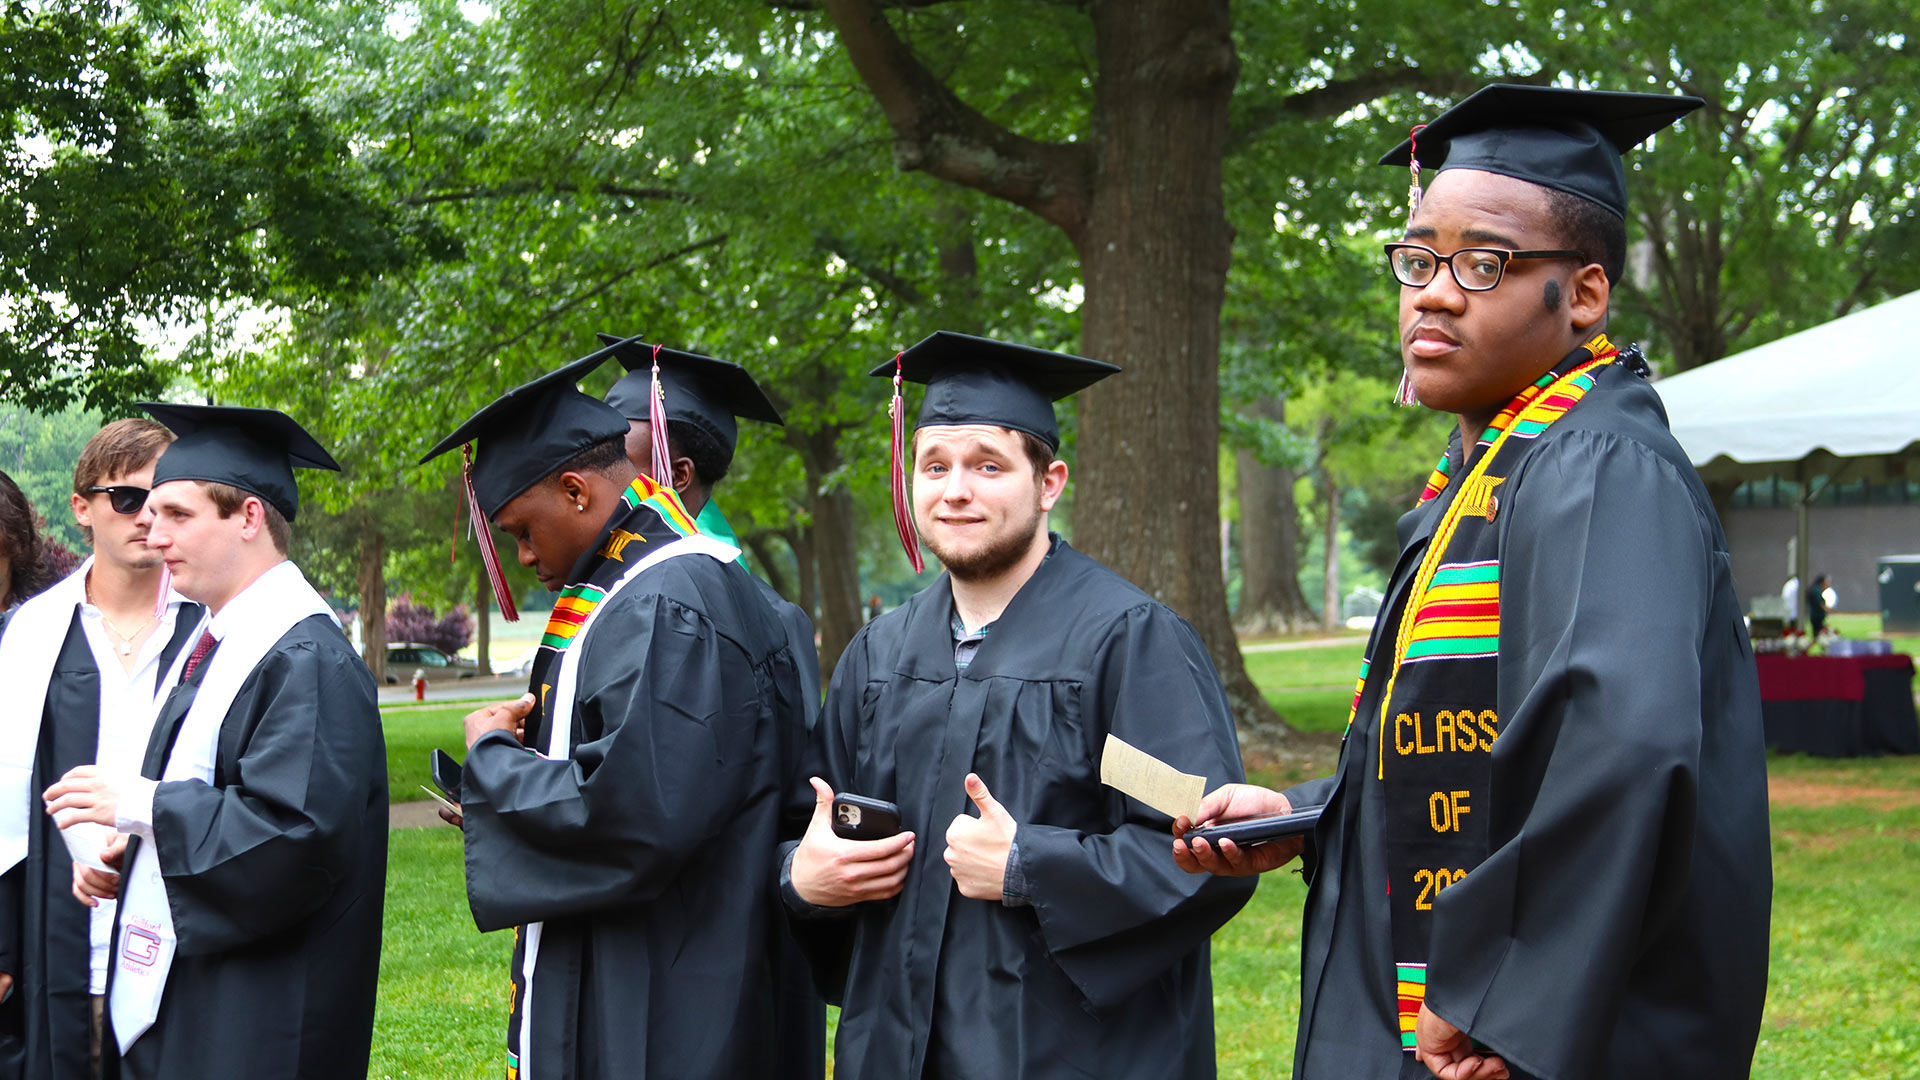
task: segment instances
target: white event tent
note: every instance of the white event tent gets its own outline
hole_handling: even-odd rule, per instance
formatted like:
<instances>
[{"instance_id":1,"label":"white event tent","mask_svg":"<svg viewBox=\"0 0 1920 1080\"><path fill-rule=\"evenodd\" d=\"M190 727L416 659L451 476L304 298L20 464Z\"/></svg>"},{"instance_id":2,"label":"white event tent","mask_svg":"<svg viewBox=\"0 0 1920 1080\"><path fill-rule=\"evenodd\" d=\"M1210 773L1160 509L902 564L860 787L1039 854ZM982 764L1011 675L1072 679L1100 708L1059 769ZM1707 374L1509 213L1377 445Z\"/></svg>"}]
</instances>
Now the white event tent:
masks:
<instances>
[{"instance_id":1,"label":"white event tent","mask_svg":"<svg viewBox=\"0 0 1920 1080\"><path fill-rule=\"evenodd\" d=\"M1908 463L1920 463L1920 297L1915 292L1654 383L1667 409L1673 434L1706 480L1745 480L1779 476L1799 482L1797 570L1801 582L1809 581L1807 503L1822 490L1811 485L1815 478L1880 480L1907 475Z\"/></svg>"}]
</instances>

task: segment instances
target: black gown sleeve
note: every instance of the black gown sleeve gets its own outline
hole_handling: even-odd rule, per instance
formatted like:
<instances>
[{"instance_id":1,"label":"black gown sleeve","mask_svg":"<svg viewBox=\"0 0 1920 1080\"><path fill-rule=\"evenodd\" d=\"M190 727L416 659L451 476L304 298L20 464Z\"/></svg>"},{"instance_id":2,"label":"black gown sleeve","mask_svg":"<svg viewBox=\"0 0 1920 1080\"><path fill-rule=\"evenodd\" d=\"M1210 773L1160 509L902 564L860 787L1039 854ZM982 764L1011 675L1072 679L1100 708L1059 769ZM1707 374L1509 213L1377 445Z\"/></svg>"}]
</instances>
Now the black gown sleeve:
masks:
<instances>
[{"instance_id":1,"label":"black gown sleeve","mask_svg":"<svg viewBox=\"0 0 1920 1080\"><path fill-rule=\"evenodd\" d=\"M1104 835L1022 821L1015 839L1042 937L1058 964L1097 1010L1122 1002L1205 942L1250 899L1256 880L1187 874L1170 859L1171 818L1125 797L1125 820ZM1164 607L1143 604L1118 620L1100 651L1090 684L1097 686L1105 730L1185 772L1206 776L1209 788L1244 778L1230 713L1209 655L1191 627Z\"/></svg>"},{"instance_id":2,"label":"black gown sleeve","mask_svg":"<svg viewBox=\"0 0 1920 1080\"><path fill-rule=\"evenodd\" d=\"M868 683L867 631L863 628L848 645L833 673L817 723L809 734L801 781L811 776L821 776L837 794L853 781L862 699ZM858 904L839 909L814 907L799 913L783 902L794 939L813 970L815 986L830 1004L842 1003L857 927ZM782 844L775 856L784 871L798 841ZM813 797L810 784L805 791L810 802Z\"/></svg>"},{"instance_id":3,"label":"black gown sleeve","mask_svg":"<svg viewBox=\"0 0 1920 1080\"><path fill-rule=\"evenodd\" d=\"M0 878L0 974L13 975L18 982L22 952L25 872L28 860L24 858ZM11 988L6 995L0 995L0 1001L11 995Z\"/></svg>"},{"instance_id":4,"label":"black gown sleeve","mask_svg":"<svg viewBox=\"0 0 1920 1080\"><path fill-rule=\"evenodd\" d=\"M1432 1010L1526 1071L1545 1077L1583 1076L1600 1057L1641 945L1668 922L1687 882L1703 727L1701 650L1717 553L1703 508L1673 465L1637 441L1600 433L1572 432L1542 449L1520 478L1502 556L1499 696L1503 717L1493 756L1489 858L1435 899L1426 1001Z\"/></svg>"},{"instance_id":5,"label":"black gown sleeve","mask_svg":"<svg viewBox=\"0 0 1920 1080\"><path fill-rule=\"evenodd\" d=\"M384 744L373 683L359 659L344 651L323 651L311 641L293 641L268 654L234 699L221 735L222 788L194 780L159 783L153 800L153 832L182 955L205 955L245 945L294 926L321 907L357 864L370 800L385 796Z\"/></svg>"},{"instance_id":6,"label":"black gown sleeve","mask_svg":"<svg viewBox=\"0 0 1920 1080\"><path fill-rule=\"evenodd\" d=\"M478 928L487 930L642 903L658 897L693 857L717 839L753 793L764 743L756 674L740 647L719 635L707 617L667 597L619 597L597 617L580 660L578 743L564 759L533 754L505 733L492 733L473 744L464 766L462 789L469 899ZM766 858L771 853L753 852L740 858Z\"/></svg>"}]
</instances>

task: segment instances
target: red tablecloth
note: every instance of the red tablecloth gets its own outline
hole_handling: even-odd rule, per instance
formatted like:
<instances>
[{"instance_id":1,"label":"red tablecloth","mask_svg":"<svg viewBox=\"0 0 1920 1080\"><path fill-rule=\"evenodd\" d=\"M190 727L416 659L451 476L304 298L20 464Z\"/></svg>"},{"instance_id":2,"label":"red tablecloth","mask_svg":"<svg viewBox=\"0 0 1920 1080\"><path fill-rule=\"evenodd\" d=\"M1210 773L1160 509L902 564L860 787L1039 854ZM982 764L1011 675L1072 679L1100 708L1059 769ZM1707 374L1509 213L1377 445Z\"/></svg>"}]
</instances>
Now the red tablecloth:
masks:
<instances>
[{"instance_id":1,"label":"red tablecloth","mask_svg":"<svg viewBox=\"0 0 1920 1080\"><path fill-rule=\"evenodd\" d=\"M1850 657L1793 657L1775 654L1757 654L1756 659L1762 701L1827 699L1861 701L1865 692L1864 672L1870 670L1903 670L1911 674L1913 667L1913 657L1903 654Z\"/></svg>"}]
</instances>

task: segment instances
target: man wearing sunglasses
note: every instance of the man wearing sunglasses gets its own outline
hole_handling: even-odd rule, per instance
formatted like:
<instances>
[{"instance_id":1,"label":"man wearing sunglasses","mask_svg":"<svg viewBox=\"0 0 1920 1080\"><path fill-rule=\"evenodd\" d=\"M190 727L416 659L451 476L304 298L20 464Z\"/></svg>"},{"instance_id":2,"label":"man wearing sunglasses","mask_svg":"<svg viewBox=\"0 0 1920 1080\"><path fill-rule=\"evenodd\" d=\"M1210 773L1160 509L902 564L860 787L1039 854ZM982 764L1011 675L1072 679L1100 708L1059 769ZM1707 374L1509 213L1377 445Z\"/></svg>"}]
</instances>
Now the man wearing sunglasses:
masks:
<instances>
[{"instance_id":1,"label":"man wearing sunglasses","mask_svg":"<svg viewBox=\"0 0 1920 1080\"><path fill-rule=\"evenodd\" d=\"M40 811L39 793L77 765L93 765L110 772L137 774L166 682L164 676L196 632L202 610L164 587L161 556L145 543L152 519L145 500L155 463L173 438L166 428L147 419L111 422L89 440L75 468L72 513L93 551L82 567L14 613L0 642L0 680L19 707L0 734L0 855L9 867L0 881L0 981L14 989L0 1009L0 1075L73 1080L97 1075L114 903L85 908L73 897L72 857L55 820ZM71 838L84 843L84 828Z\"/></svg>"},{"instance_id":2,"label":"man wearing sunglasses","mask_svg":"<svg viewBox=\"0 0 1920 1080\"><path fill-rule=\"evenodd\" d=\"M1766 987L1770 869L1764 757L1756 675L1730 574L1727 544L1707 493L1671 434L1635 349L1617 350L1606 335L1610 292L1625 268L1625 172L1620 155L1700 105L1699 99L1498 85L1479 92L1419 130L1382 162L1415 169L1414 208L1402 240L1386 245L1386 267L1398 292L1406 397L1458 417L1458 433L1401 528L1402 552L1363 664L1337 774L1281 793L1232 784L1207 796L1200 818L1228 820L1325 805L1308 840L1296 1078L1745 1077L1751 1065ZM1174 858L1189 870L1240 875L1274 869L1303 852L1300 839L1249 846L1175 840ZM1440 168L1422 199L1416 162Z\"/></svg>"}]
</instances>

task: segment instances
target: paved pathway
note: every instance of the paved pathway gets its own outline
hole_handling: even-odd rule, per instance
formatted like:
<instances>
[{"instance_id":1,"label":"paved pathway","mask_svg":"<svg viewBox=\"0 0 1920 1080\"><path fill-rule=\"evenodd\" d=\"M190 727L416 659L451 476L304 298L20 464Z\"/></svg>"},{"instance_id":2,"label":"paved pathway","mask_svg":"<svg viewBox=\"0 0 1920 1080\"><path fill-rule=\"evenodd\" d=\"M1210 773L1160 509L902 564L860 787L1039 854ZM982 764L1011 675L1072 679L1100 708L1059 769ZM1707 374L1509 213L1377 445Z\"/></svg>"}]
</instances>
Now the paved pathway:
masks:
<instances>
[{"instance_id":1,"label":"paved pathway","mask_svg":"<svg viewBox=\"0 0 1920 1080\"><path fill-rule=\"evenodd\" d=\"M1290 651L1347 645L1357 649L1364 649L1367 639L1360 635L1346 635L1304 639L1266 642L1243 645L1240 650L1244 653L1257 653Z\"/></svg>"}]
</instances>

